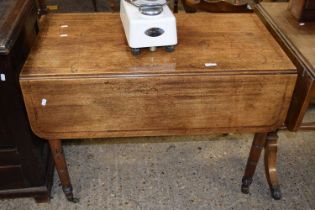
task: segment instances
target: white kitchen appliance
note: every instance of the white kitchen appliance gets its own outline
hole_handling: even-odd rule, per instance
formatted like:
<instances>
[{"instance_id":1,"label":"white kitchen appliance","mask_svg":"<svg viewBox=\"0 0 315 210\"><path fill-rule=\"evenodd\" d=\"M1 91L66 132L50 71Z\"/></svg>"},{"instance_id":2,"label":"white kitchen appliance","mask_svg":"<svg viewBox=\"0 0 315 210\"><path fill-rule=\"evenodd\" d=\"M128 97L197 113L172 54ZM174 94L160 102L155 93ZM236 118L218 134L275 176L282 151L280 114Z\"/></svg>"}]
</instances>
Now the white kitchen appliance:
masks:
<instances>
[{"instance_id":1,"label":"white kitchen appliance","mask_svg":"<svg viewBox=\"0 0 315 210\"><path fill-rule=\"evenodd\" d=\"M140 54L140 48L150 48L151 51L155 51L156 47L164 46L166 51L171 52L173 51L177 42L177 38L176 21L175 17L167 5L166 0L121 0L120 9L120 15L129 47L130 47L133 54Z\"/></svg>"}]
</instances>

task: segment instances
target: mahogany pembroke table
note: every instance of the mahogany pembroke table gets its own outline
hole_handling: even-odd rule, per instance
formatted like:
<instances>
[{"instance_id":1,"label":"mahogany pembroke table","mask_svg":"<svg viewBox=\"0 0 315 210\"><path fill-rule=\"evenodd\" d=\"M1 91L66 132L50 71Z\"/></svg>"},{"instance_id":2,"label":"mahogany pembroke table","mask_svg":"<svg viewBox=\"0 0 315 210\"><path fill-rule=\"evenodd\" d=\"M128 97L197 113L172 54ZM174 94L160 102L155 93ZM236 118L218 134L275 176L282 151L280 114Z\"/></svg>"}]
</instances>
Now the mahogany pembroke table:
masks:
<instances>
[{"instance_id":1,"label":"mahogany pembroke table","mask_svg":"<svg viewBox=\"0 0 315 210\"><path fill-rule=\"evenodd\" d=\"M251 132L255 134L242 183L242 191L247 194L261 151L265 147L265 160L266 176L274 199L280 199L281 195L275 167L277 147L277 137L275 132L284 123L297 76L295 67L258 17L254 13L238 14L215 14L205 13L177 15L178 43L174 52L168 53L161 48L154 52L143 50L139 56L133 56L129 50L118 14L101 13L93 14L77 14L51 14L46 16L37 43L33 48L20 76L20 82L31 126L35 133L49 142L63 190L68 200L74 200L72 188L62 147L61 140L68 139L143 136L184 135L237 132Z\"/></svg>"}]
</instances>

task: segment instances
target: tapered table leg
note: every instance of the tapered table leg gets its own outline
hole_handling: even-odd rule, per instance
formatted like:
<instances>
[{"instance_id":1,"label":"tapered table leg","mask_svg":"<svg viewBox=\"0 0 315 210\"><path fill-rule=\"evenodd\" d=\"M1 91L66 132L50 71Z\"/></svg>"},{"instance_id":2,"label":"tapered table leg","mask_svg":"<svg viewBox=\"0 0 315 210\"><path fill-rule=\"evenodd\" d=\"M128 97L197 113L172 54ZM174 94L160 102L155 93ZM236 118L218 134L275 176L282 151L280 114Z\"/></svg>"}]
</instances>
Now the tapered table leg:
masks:
<instances>
[{"instance_id":1,"label":"tapered table leg","mask_svg":"<svg viewBox=\"0 0 315 210\"><path fill-rule=\"evenodd\" d=\"M63 191L67 199L72 202L78 202L78 199L74 198L73 193L73 189L71 183L65 158L63 150L61 143L61 140L48 140L53 157L58 175L62 186Z\"/></svg>"},{"instance_id":2,"label":"tapered table leg","mask_svg":"<svg viewBox=\"0 0 315 210\"><path fill-rule=\"evenodd\" d=\"M277 174L276 168L277 150L277 143L278 137L277 132L270 132L272 133L268 133L265 146L265 157L264 155L265 169L266 177L271 191L272 197L276 200L282 199L281 198L281 193L278 179Z\"/></svg>"},{"instance_id":3,"label":"tapered table leg","mask_svg":"<svg viewBox=\"0 0 315 210\"><path fill-rule=\"evenodd\" d=\"M249 192L249 186L250 186L252 182L252 178L255 172L257 164L259 160L261 153L261 152L265 145L267 134L268 133L256 133L254 137L250 152L245 171L244 175L242 179L242 185L241 189L243 193L248 194Z\"/></svg>"}]
</instances>

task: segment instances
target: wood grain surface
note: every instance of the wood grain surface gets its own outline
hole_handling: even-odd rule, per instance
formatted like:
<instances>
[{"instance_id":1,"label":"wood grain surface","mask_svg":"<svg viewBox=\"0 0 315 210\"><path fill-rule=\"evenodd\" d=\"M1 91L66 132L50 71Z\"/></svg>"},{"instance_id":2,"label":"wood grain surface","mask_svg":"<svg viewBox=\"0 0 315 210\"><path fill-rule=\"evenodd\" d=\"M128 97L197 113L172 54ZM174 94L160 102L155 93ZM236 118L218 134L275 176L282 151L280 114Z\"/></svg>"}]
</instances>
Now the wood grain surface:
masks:
<instances>
[{"instance_id":1,"label":"wood grain surface","mask_svg":"<svg viewBox=\"0 0 315 210\"><path fill-rule=\"evenodd\" d=\"M169 76L125 78L96 78L45 80L22 81L22 86L32 127L35 133L43 138L50 139L54 137L58 139L71 138L117 136L168 135L175 134L199 134L212 132L253 131L268 131L280 127L286 115L295 81L295 75L243 75L241 76ZM41 105L42 98L47 100L46 106Z\"/></svg>"},{"instance_id":2,"label":"wood grain surface","mask_svg":"<svg viewBox=\"0 0 315 210\"><path fill-rule=\"evenodd\" d=\"M202 13L193 15L183 14L177 15L179 43L174 53L168 53L163 50L152 52L146 51L136 57L131 54L126 43L118 14L83 14L53 15L49 17L39 40L22 72L20 81L31 125L36 134L47 139L88 138L93 137L203 134L211 132L268 132L280 127L285 118L296 79L296 69L288 58L257 17L252 14L213 14ZM213 68L205 68L204 63L215 62L219 65ZM60 33L69 35L60 37ZM44 98L47 102L42 104Z\"/></svg>"},{"instance_id":3,"label":"wood grain surface","mask_svg":"<svg viewBox=\"0 0 315 210\"><path fill-rule=\"evenodd\" d=\"M263 7L269 14L282 32L284 34L287 36L293 46L298 50L300 54L306 58L308 62L314 67L309 70L315 75L315 52L314 48L315 44L315 22L308 22L301 26L294 18L287 9L288 5L287 3L260 3Z\"/></svg>"},{"instance_id":4,"label":"wood grain surface","mask_svg":"<svg viewBox=\"0 0 315 210\"><path fill-rule=\"evenodd\" d=\"M189 14L177 14L178 44L174 53L166 53L163 48L154 53L145 48L140 57L135 57L130 53L120 19L119 14L95 13L97 14L54 14L48 15L43 25L39 40L25 66L21 77L47 76L108 74L171 73L225 72L232 72L239 71L243 72L272 71L285 72L296 69L263 24L255 14L211 14L207 13ZM205 63L217 63L217 67L209 68L205 67Z\"/></svg>"}]
</instances>

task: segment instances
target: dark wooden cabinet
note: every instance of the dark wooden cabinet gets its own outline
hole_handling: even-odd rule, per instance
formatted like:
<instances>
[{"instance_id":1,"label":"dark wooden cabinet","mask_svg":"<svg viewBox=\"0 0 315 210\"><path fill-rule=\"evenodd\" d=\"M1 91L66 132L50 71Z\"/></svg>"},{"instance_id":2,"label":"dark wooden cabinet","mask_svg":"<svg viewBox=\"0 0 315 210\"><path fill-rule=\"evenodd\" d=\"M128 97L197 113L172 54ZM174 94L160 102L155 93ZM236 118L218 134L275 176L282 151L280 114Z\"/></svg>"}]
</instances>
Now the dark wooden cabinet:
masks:
<instances>
[{"instance_id":1,"label":"dark wooden cabinet","mask_svg":"<svg viewBox=\"0 0 315 210\"><path fill-rule=\"evenodd\" d=\"M289 7L290 10L293 16L298 19L298 21L302 22L305 21L314 21L315 19L315 0L290 0Z\"/></svg>"},{"instance_id":2,"label":"dark wooden cabinet","mask_svg":"<svg viewBox=\"0 0 315 210\"><path fill-rule=\"evenodd\" d=\"M9 0L5 1L0 1L0 198L28 196L34 196L38 202L49 200L53 168L50 154L46 143L34 135L31 130L26 114L24 103L19 84L19 74L39 30L38 23L36 2L32 0Z\"/></svg>"}]
</instances>

